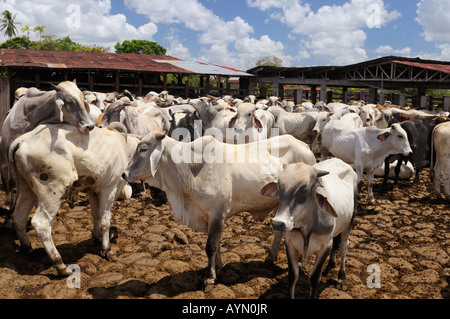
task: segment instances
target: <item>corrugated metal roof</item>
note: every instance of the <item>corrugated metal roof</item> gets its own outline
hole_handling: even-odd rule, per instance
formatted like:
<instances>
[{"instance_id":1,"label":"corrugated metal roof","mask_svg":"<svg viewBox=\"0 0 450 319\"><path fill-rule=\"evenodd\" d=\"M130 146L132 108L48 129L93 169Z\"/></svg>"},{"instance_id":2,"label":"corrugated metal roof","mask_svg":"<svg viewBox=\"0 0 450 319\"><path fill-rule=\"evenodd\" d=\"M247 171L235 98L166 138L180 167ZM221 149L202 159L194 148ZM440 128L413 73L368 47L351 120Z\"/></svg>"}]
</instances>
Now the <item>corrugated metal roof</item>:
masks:
<instances>
[{"instance_id":1,"label":"corrugated metal roof","mask_svg":"<svg viewBox=\"0 0 450 319\"><path fill-rule=\"evenodd\" d=\"M438 71L444 72L445 73L450 74L450 65L438 64L423 63L421 62L403 61L395 60L392 62L396 63L411 66Z\"/></svg>"},{"instance_id":2,"label":"corrugated metal roof","mask_svg":"<svg viewBox=\"0 0 450 319\"><path fill-rule=\"evenodd\" d=\"M0 62L0 66L17 67L56 68L80 69L113 70L139 72L176 73L189 74L205 74L218 75L241 76L254 76L252 75L235 69L209 64L184 61L170 56L108 53L90 52L54 51L32 50L1 49Z\"/></svg>"},{"instance_id":3,"label":"corrugated metal roof","mask_svg":"<svg viewBox=\"0 0 450 319\"><path fill-rule=\"evenodd\" d=\"M238 76L254 76L250 74L242 71L241 71L227 67L220 66L212 64L209 64L201 62L194 62L188 61L178 60L176 61L166 61L170 64L180 68L188 70L196 74L215 74L219 75ZM163 62L165 61L154 60L157 62Z\"/></svg>"}]
</instances>

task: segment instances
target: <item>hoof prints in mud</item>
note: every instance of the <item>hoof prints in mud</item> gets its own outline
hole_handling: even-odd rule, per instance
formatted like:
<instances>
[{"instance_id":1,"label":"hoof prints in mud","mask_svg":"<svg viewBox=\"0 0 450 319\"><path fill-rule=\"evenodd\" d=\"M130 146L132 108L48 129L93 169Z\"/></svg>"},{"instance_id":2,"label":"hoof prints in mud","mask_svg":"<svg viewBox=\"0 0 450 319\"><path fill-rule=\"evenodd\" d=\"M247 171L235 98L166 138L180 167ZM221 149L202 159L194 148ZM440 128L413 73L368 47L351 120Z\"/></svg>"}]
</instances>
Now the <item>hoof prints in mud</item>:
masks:
<instances>
[{"instance_id":1,"label":"hoof prints in mud","mask_svg":"<svg viewBox=\"0 0 450 319\"><path fill-rule=\"evenodd\" d=\"M15 233L4 224L6 216L0 215L0 297L5 298L182 298L187 299L220 298L285 298L287 291L287 259L283 245L278 260L273 264L264 263L271 246L273 233L269 217L262 222L255 222L249 214L242 213L228 220L222 236L221 249L224 266L213 289L205 294L202 289L207 261L205 250L206 234L194 231L176 221L169 205L162 200L153 201L148 192L142 197L115 202L111 225L117 230L117 237L112 243L114 258L107 260L101 257L99 245L92 239L92 220L88 206L76 206L72 210L64 203L52 226L54 241L66 264L77 264L81 270L81 287L77 289L67 287L67 279L58 277L33 230L28 230L34 251L28 254L21 251ZM450 209L442 199L436 199L430 182L422 182L419 187L403 181L398 189L389 188L387 192L381 188L382 179L376 179L374 190L376 203L368 204L363 193L361 197L361 209L356 217L350 239L347 261L347 286L342 290L337 287L337 268L322 279L319 289L319 298L358 299L406 298L421 299L449 299ZM300 278L295 292L296 298L307 298L309 292L307 275L312 267L313 259L306 265L301 264ZM380 288L368 288L371 265L376 265L380 271ZM429 170L424 170L420 181L428 181ZM0 200L5 200L3 191Z\"/></svg>"}]
</instances>

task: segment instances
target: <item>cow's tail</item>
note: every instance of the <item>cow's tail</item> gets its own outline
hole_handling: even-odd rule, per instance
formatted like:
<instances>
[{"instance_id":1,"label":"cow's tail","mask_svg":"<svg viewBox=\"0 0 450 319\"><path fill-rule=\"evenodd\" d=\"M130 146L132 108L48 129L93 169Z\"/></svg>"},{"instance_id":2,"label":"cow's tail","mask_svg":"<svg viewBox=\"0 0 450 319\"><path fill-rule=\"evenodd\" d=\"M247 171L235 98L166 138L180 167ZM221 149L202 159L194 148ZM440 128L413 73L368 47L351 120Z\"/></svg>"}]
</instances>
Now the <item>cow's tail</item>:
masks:
<instances>
[{"instance_id":1,"label":"cow's tail","mask_svg":"<svg viewBox=\"0 0 450 319\"><path fill-rule=\"evenodd\" d=\"M433 185L435 179L434 164L435 164L434 155L435 150L434 149L434 143L436 128L439 126L437 126L432 130L431 142L430 149L431 147L430 169L430 181Z\"/></svg>"},{"instance_id":2,"label":"cow's tail","mask_svg":"<svg viewBox=\"0 0 450 319\"><path fill-rule=\"evenodd\" d=\"M13 142L9 150L9 156L8 160L9 160L10 177L11 181L16 181L16 194L14 197L14 193L12 189L11 188L12 204L10 211L12 214L14 211L17 203L17 199L19 195L20 190L19 189L19 184L21 183L17 183L17 170L15 158L15 155L21 145L21 143L17 142Z\"/></svg>"}]
</instances>

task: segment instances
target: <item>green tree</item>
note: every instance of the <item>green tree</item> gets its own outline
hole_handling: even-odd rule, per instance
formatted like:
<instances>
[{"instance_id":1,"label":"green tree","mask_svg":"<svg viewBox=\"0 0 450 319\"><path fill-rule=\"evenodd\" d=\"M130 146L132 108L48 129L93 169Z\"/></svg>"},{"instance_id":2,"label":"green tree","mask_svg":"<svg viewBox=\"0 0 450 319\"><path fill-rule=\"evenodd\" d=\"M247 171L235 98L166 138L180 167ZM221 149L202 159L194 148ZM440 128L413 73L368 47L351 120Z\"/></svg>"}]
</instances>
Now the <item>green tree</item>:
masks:
<instances>
[{"instance_id":1,"label":"green tree","mask_svg":"<svg viewBox=\"0 0 450 319\"><path fill-rule=\"evenodd\" d=\"M43 36L45 26L37 26L34 28L34 32L39 32L40 38L41 42L42 40L42 34Z\"/></svg>"},{"instance_id":2,"label":"green tree","mask_svg":"<svg viewBox=\"0 0 450 319\"><path fill-rule=\"evenodd\" d=\"M281 67L283 63L283 60L275 56L265 56L256 62L256 66L270 66Z\"/></svg>"},{"instance_id":3,"label":"green tree","mask_svg":"<svg viewBox=\"0 0 450 319\"><path fill-rule=\"evenodd\" d=\"M126 40L121 43L118 42L115 46L116 53L127 53L140 54L161 55L165 55L167 51L166 49L155 42L144 40Z\"/></svg>"},{"instance_id":4,"label":"green tree","mask_svg":"<svg viewBox=\"0 0 450 319\"><path fill-rule=\"evenodd\" d=\"M0 44L0 48L17 49L27 49L28 47L28 39L24 36L20 37L16 37L6 41L5 43Z\"/></svg>"},{"instance_id":5,"label":"green tree","mask_svg":"<svg viewBox=\"0 0 450 319\"><path fill-rule=\"evenodd\" d=\"M31 48L30 47L31 42L30 39L30 32L34 32L34 29L30 28L27 24L22 30L23 33L27 33L27 36L26 36L28 43L27 49Z\"/></svg>"},{"instance_id":6,"label":"green tree","mask_svg":"<svg viewBox=\"0 0 450 319\"><path fill-rule=\"evenodd\" d=\"M4 34L8 36L9 38L10 39L17 34L18 30L17 29L16 24L22 24L19 22L15 22L16 14L14 15L9 11L7 10L2 11L3 19L0 19L1 24L0 25L0 31L6 30Z\"/></svg>"}]
</instances>

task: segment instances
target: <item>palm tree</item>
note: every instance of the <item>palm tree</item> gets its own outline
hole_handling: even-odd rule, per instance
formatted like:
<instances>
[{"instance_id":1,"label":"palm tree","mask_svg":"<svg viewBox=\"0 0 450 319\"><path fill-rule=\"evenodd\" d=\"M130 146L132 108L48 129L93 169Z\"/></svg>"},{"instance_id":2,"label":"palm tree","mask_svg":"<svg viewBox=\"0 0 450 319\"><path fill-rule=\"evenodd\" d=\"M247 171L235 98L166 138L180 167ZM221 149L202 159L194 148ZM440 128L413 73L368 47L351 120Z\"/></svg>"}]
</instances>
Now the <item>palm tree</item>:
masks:
<instances>
[{"instance_id":1,"label":"palm tree","mask_svg":"<svg viewBox=\"0 0 450 319\"><path fill-rule=\"evenodd\" d=\"M34 29L30 28L27 24L23 29L22 27L22 32L25 33L26 31L27 35L28 49L30 48L30 32L34 32Z\"/></svg>"},{"instance_id":2,"label":"palm tree","mask_svg":"<svg viewBox=\"0 0 450 319\"><path fill-rule=\"evenodd\" d=\"M10 11L6 10L2 11L3 19L0 19L1 24L0 27L0 31L6 30L4 34L8 36L10 40L11 39L13 35L14 37L18 31L16 25L17 24L22 24L19 22L14 21L16 17L16 13L13 17L13 15Z\"/></svg>"},{"instance_id":3,"label":"palm tree","mask_svg":"<svg viewBox=\"0 0 450 319\"><path fill-rule=\"evenodd\" d=\"M42 41L42 35L44 32L44 30L45 26L37 26L34 28L34 32L39 32L40 38L41 43Z\"/></svg>"}]
</instances>

